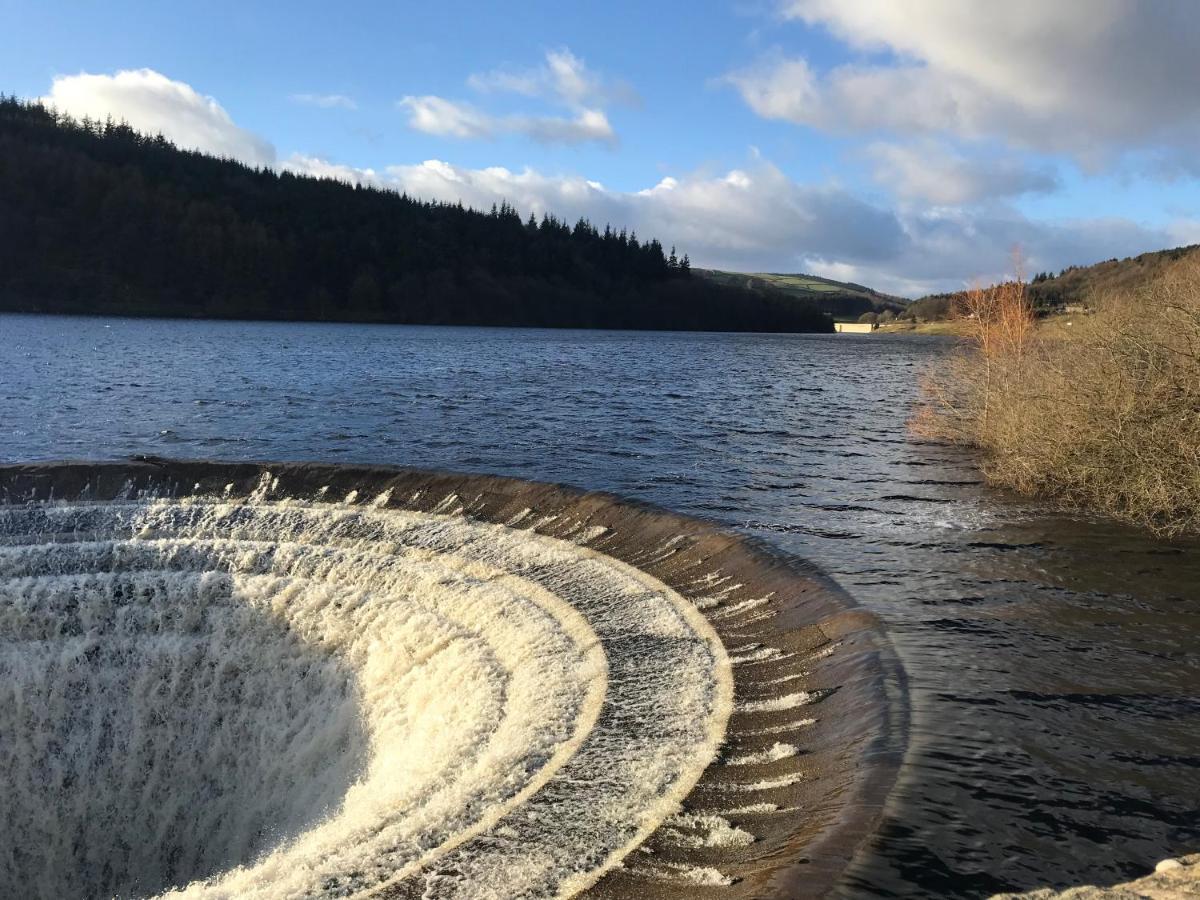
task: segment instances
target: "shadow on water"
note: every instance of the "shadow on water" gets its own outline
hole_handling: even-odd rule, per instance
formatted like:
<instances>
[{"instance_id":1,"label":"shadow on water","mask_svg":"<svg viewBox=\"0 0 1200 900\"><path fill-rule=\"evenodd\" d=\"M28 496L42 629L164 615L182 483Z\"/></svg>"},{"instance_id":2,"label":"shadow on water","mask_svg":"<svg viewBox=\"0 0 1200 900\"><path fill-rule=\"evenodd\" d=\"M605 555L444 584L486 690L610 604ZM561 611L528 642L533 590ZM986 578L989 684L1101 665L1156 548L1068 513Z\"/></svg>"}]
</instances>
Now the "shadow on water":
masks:
<instances>
[{"instance_id":1,"label":"shadow on water","mask_svg":"<svg viewBox=\"0 0 1200 900\"><path fill-rule=\"evenodd\" d=\"M852 896L978 896L1004 889L1120 880L1146 871L1162 857L1200 849L1200 774L1195 737L1200 731L1200 543L1161 541L1106 523L1071 516L985 488L965 453L909 440L905 425L920 371L946 350L946 340L908 336L797 336L658 334L67 319L5 316L0 361L0 402L7 459L110 457L136 453L404 464L496 473L601 488L725 522L819 564L886 621L907 668L913 706L910 750L879 839L843 890Z\"/></svg>"}]
</instances>

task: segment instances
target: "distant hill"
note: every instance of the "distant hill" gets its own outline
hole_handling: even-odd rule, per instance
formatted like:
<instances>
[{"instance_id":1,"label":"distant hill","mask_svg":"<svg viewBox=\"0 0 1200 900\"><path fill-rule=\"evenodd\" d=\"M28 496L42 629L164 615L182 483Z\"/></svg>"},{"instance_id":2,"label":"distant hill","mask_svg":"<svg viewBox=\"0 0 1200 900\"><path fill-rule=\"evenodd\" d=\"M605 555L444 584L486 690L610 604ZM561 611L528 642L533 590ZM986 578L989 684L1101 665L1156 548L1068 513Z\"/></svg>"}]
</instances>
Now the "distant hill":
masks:
<instances>
[{"instance_id":1,"label":"distant hill","mask_svg":"<svg viewBox=\"0 0 1200 900\"><path fill-rule=\"evenodd\" d=\"M72 120L43 106L0 95L0 311L213 318L291 319L436 324L777 332L832 331L832 321L813 304L799 304L780 294L719 283L692 275L686 259L664 254L662 244L580 221L572 225L549 216L524 220L506 203L485 213L454 204L426 203L388 190L305 177L178 149L161 136L142 135L123 123Z\"/></svg>"},{"instance_id":2,"label":"distant hill","mask_svg":"<svg viewBox=\"0 0 1200 900\"><path fill-rule=\"evenodd\" d=\"M1028 295L1038 315L1052 314L1073 306L1086 306L1107 292L1131 293L1154 279L1169 263L1200 251L1200 245L1191 245L1118 259L1114 258L1087 266L1070 266L1056 274L1046 272L1035 274L1028 284ZM903 316L918 321L934 321L950 318L955 300L962 292L927 295L911 302Z\"/></svg>"},{"instance_id":3,"label":"distant hill","mask_svg":"<svg viewBox=\"0 0 1200 900\"><path fill-rule=\"evenodd\" d=\"M774 290L801 301L813 303L821 310L841 321L853 321L866 312L882 312L886 310L899 314L907 307L907 300L882 293L859 284L837 281L807 274L755 273L742 273L696 268L694 272L720 284L743 287L753 290Z\"/></svg>"}]
</instances>

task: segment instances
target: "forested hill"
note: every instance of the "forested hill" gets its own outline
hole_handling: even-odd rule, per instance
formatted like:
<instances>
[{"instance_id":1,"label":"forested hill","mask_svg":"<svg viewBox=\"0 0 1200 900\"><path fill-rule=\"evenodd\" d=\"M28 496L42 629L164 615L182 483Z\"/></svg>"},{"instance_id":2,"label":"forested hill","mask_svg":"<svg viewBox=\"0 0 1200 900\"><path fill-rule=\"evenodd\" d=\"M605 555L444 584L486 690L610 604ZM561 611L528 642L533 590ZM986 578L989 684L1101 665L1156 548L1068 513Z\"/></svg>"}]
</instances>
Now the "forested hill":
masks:
<instances>
[{"instance_id":1,"label":"forested hill","mask_svg":"<svg viewBox=\"0 0 1200 900\"><path fill-rule=\"evenodd\" d=\"M0 97L0 310L166 316L697 330L830 331L831 320L813 306L783 295L720 285L692 275L685 259L677 262L656 240L644 241L581 221L572 226L551 217L525 221L506 204L488 213L410 199L395 192L265 170L178 149L162 138L142 135L123 124L71 121L38 104Z\"/></svg>"},{"instance_id":2,"label":"forested hill","mask_svg":"<svg viewBox=\"0 0 1200 900\"><path fill-rule=\"evenodd\" d=\"M1070 266L1058 273L1044 272L1033 275L1029 287L1030 296L1037 307L1051 310L1071 305L1093 303L1108 292L1132 293L1158 276L1174 261L1200 251L1200 245L1192 245L1141 254L1123 259L1114 258L1088 266Z\"/></svg>"},{"instance_id":3,"label":"forested hill","mask_svg":"<svg viewBox=\"0 0 1200 900\"><path fill-rule=\"evenodd\" d=\"M1093 306L1107 294L1132 295L1155 280L1171 263L1190 255L1200 253L1200 245L1191 245L1145 253L1121 259L1114 258L1090 265L1071 265L1058 273L1042 272L1033 275L1028 284L1028 295L1036 313L1043 316L1063 311L1076 306ZM955 301L963 292L928 295L912 302L904 315L920 321L945 319L951 317Z\"/></svg>"}]
</instances>

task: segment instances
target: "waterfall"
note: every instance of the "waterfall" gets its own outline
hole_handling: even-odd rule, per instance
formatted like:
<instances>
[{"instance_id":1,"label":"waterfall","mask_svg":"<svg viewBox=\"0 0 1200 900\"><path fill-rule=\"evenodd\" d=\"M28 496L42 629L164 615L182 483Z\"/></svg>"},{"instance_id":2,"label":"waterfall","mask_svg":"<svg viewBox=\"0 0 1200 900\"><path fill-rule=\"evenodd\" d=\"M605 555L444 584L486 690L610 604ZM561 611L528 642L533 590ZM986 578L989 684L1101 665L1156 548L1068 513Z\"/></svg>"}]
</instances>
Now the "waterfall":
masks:
<instances>
[{"instance_id":1,"label":"waterfall","mask_svg":"<svg viewBox=\"0 0 1200 900\"><path fill-rule=\"evenodd\" d=\"M27 503L0 506L0 787L7 803L0 821L0 895L37 898L178 896L192 898L341 897L409 881L432 897L555 896L586 889L673 814L716 755L732 710L732 669L718 634L689 600L643 572L578 543L443 512L415 512L350 497L344 503L268 497L264 492L237 499L221 495Z\"/></svg>"}]
</instances>

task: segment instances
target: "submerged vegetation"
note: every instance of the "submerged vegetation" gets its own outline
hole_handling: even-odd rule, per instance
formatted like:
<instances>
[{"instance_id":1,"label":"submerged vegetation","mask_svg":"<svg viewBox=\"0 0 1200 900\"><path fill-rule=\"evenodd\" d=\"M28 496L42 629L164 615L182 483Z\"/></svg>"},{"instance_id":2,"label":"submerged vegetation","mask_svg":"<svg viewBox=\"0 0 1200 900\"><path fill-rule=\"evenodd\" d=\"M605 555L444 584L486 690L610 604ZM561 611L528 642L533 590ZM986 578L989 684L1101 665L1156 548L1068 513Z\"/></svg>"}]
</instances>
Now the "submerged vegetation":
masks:
<instances>
[{"instance_id":1,"label":"submerged vegetation","mask_svg":"<svg viewBox=\"0 0 1200 900\"><path fill-rule=\"evenodd\" d=\"M146 136L121 123L72 120L42 105L0 96L0 310L38 312L418 323L743 331L832 331L832 322L812 304L775 291L749 290L692 276L687 260L658 242L581 220L572 226L552 216L525 219L507 203L483 213L455 204L421 202L390 190L263 169L176 148L161 136Z\"/></svg>"},{"instance_id":2,"label":"submerged vegetation","mask_svg":"<svg viewBox=\"0 0 1200 900\"><path fill-rule=\"evenodd\" d=\"M917 434L978 447L983 453L985 474L994 483L1105 513L1164 534L1200 531L1200 255L1187 255L1159 268L1148 282L1090 295L1088 301L1095 313L1074 318L1070 327L1051 333L1034 328L1034 308L1027 285L1019 277L1005 284L967 292L957 301L955 310L969 338L964 347L925 379L923 404L913 422Z\"/></svg>"}]
</instances>

